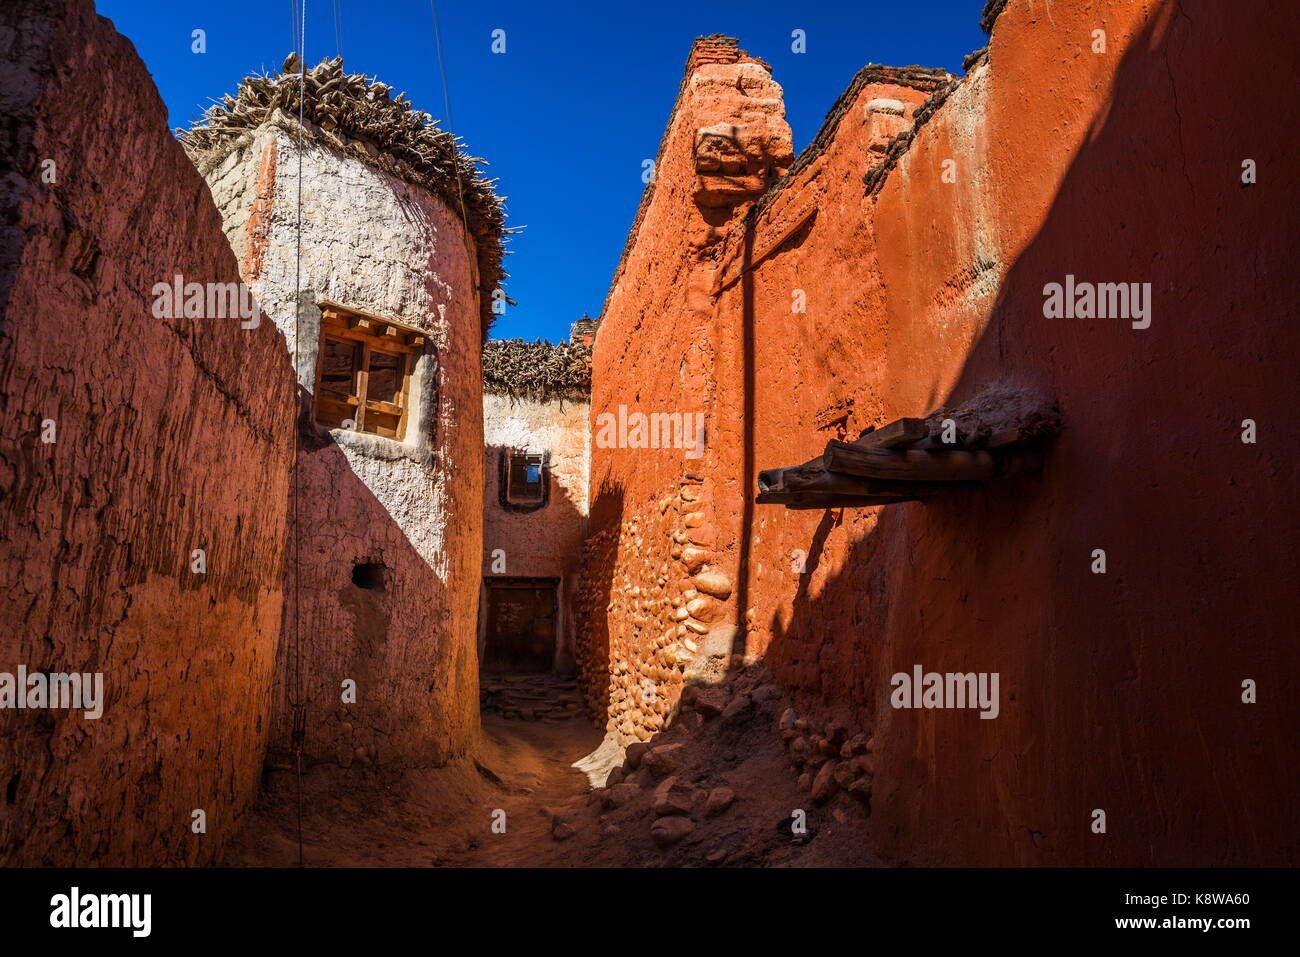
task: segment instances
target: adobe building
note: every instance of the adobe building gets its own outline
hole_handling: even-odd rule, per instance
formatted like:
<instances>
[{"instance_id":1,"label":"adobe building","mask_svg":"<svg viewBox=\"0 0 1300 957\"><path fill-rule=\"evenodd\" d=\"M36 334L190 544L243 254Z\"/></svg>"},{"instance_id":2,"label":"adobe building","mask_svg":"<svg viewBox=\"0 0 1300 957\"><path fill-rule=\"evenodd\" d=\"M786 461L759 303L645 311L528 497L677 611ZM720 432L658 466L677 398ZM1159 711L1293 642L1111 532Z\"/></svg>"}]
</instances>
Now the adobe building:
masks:
<instances>
[{"instance_id":1,"label":"adobe building","mask_svg":"<svg viewBox=\"0 0 1300 957\"><path fill-rule=\"evenodd\" d=\"M484 349L484 568L479 630L479 659L485 678L506 674L549 673L570 677L575 669L576 599L588 508L588 476L590 460L590 343L595 331L593 320L579 320L568 343L489 340Z\"/></svg>"},{"instance_id":2,"label":"adobe building","mask_svg":"<svg viewBox=\"0 0 1300 957\"><path fill-rule=\"evenodd\" d=\"M305 72L305 123L297 124L300 78L293 63L276 76L250 76L182 138L208 183L245 279L296 359L298 380L304 392L286 574L287 592L271 734L272 761L285 761L301 745L309 763L403 765L436 764L464 751L477 731L475 638L482 527L482 379L479 359L490 312L480 292L501 282L502 209L498 199L450 134L380 82L345 72L336 58ZM458 193L464 183L464 220Z\"/></svg>"},{"instance_id":3,"label":"adobe building","mask_svg":"<svg viewBox=\"0 0 1300 957\"><path fill-rule=\"evenodd\" d=\"M1300 228L1286 201L1285 157L1296 153L1296 130L1240 89L1270 88L1273 65L1294 56L1279 30L1257 45L1223 42L1239 30L1231 9L1203 9L1195 25L1171 4L1111 3L1102 24L1092 6L989 3L990 46L968 58L964 78L933 69L866 66L846 89L809 147L793 158L779 89L765 65L722 36L696 41L635 224L607 296L593 358L592 417L626 409L703 414L708 438L703 454L595 442L578 657L587 705L619 744L650 738L677 717L679 690L761 661L794 699L779 728L795 775L815 805L849 792L865 836L885 862L913 864L1181 865L1282 863L1295 858L1288 804L1276 798L1296 759L1288 718L1297 670L1293 624L1274 602L1296 593L1294 439L1285 389L1296 348L1297 275L1289 262ZM1059 435L1040 443L1040 466L994 482L954 483L920 501L838 503L759 491L759 471L807 463L818 472L829 443L939 410L938 420L1002 416L1016 428L1059 415ZM1001 710L993 721L968 710L897 707L890 685L919 666L927 672L999 674ZM1077 281L1152 290L1125 314L1059 313L1047 293Z\"/></svg>"}]
</instances>

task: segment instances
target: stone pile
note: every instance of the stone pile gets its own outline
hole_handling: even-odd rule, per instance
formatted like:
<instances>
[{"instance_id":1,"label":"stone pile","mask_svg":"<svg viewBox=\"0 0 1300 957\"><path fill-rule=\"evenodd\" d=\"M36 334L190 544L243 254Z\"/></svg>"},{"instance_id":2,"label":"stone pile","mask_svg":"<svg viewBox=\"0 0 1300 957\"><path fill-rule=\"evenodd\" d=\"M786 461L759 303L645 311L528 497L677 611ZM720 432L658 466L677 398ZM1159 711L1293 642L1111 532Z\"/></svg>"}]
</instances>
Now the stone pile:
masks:
<instances>
[{"instance_id":1,"label":"stone pile","mask_svg":"<svg viewBox=\"0 0 1300 957\"><path fill-rule=\"evenodd\" d=\"M821 727L786 707L776 728L799 775L797 785L810 795L814 807L826 804L841 793L853 798L864 813L869 816L874 774L873 740L864 733L853 733L840 726ZM695 817L713 817L726 812L737 798L730 786L688 789L672 774L679 769L685 744L673 743L654 746L642 744L628 746L626 764L611 776L616 788L637 788L626 779L630 769L644 768L659 781L653 793L651 836L661 848L672 845L693 831ZM773 685L767 684L733 694L727 686L688 686L681 698L682 714L693 715L695 726L719 718L723 724L742 724L779 694ZM635 794L626 792L606 797L607 806L618 806Z\"/></svg>"},{"instance_id":2,"label":"stone pile","mask_svg":"<svg viewBox=\"0 0 1300 957\"><path fill-rule=\"evenodd\" d=\"M875 740L864 733L854 733L840 725L820 726L808 718L800 717L793 708L786 708L779 719L778 730L791 760L799 772L798 786L809 793L815 805L824 804L841 791L856 799L869 816L875 767L873 751Z\"/></svg>"},{"instance_id":3,"label":"stone pile","mask_svg":"<svg viewBox=\"0 0 1300 957\"><path fill-rule=\"evenodd\" d=\"M613 749L614 735L601 746L610 748L602 787L594 778L586 810L564 809L565 822L598 837L597 842L623 862L646 866L784 866L810 860L851 860L875 866L865 819L869 811L872 767L867 737L844 728L824 727L793 712L777 680L760 661L735 666L720 683L689 681L681 691L668 728L648 741L633 741L620 751ZM553 823L552 838L565 841L570 829ZM786 759L791 746L802 755L792 770Z\"/></svg>"},{"instance_id":4,"label":"stone pile","mask_svg":"<svg viewBox=\"0 0 1300 957\"><path fill-rule=\"evenodd\" d=\"M737 800L736 790L725 784L716 784L687 772L684 766L688 757L687 744L682 739L654 744L636 741L627 747L623 765L612 770L598 799L607 810L622 808L636 802L647 803L650 836L656 846L667 849L694 833L699 822L721 816L731 809ZM690 727L726 715L724 721L739 722L750 718L751 696L743 694L732 697L726 688L689 685L682 696L679 714L686 717L683 725ZM769 685L769 698L775 698L776 690ZM648 804L642 796L649 795Z\"/></svg>"},{"instance_id":5,"label":"stone pile","mask_svg":"<svg viewBox=\"0 0 1300 957\"><path fill-rule=\"evenodd\" d=\"M499 713L508 719L531 721L559 721L571 719L582 714L581 701L575 680L549 674L523 674L519 675L483 675L480 685L480 703L482 710Z\"/></svg>"},{"instance_id":6,"label":"stone pile","mask_svg":"<svg viewBox=\"0 0 1300 957\"><path fill-rule=\"evenodd\" d=\"M603 808L605 835L614 836L630 825L646 827L650 843L659 850L697 846L710 865L732 858L737 862L771 840L766 827L753 831L754 818L770 816L766 793L753 793L749 785L759 783L736 769L736 764L763 748L762 739L799 719L806 734L815 734L811 725L786 708L779 722L783 701L781 692L761 665L742 667L718 684L687 684L680 695L671 729L650 742L633 742L626 747L623 764L612 769L603 787L592 798ZM828 803L841 789L863 801L870 789L835 768L850 768L862 754L865 737L834 734L845 757L833 762L828 754L819 761L826 780L814 788L811 781L800 781L805 790L814 790L813 804ZM707 857L702 851L712 845L717 845ZM777 818L790 813L782 807Z\"/></svg>"}]
</instances>

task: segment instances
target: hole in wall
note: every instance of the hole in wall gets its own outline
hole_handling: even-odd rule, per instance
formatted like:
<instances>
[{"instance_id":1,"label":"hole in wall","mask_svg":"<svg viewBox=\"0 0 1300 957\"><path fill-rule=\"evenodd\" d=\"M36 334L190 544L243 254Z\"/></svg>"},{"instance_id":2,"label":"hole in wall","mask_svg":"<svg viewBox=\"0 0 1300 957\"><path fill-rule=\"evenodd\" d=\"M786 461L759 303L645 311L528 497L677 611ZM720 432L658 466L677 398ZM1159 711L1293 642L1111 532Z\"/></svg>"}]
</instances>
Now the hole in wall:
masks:
<instances>
[{"instance_id":1,"label":"hole in wall","mask_svg":"<svg viewBox=\"0 0 1300 957\"><path fill-rule=\"evenodd\" d=\"M355 564L352 570L352 583L359 588L375 591L381 591L385 590L387 567L381 562L361 562Z\"/></svg>"}]
</instances>

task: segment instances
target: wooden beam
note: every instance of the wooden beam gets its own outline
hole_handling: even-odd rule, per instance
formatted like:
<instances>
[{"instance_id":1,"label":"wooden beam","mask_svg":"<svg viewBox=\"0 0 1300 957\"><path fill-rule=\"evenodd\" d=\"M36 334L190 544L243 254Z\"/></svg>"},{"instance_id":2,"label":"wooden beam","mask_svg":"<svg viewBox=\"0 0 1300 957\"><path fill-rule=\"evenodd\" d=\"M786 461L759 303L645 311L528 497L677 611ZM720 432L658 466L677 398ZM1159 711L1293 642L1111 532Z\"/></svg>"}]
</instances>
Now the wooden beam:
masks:
<instances>
[{"instance_id":1,"label":"wooden beam","mask_svg":"<svg viewBox=\"0 0 1300 957\"><path fill-rule=\"evenodd\" d=\"M814 468L811 464L786 468L765 470L759 473L758 490L760 494L833 494L915 499L950 490L960 485L977 483L890 480L860 477L843 473L831 472L820 467L820 456Z\"/></svg>"},{"instance_id":2,"label":"wooden beam","mask_svg":"<svg viewBox=\"0 0 1300 957\"><path fill-rule=\"evenodd\" d=\"M400 416L403 410L400 404L367 399L366 406L368 410L395 416Z\"/></svg>"},{"instance_id":3,"label":"wooden beam","mask_svg":"<svg viewBox=\"0 0 1300 957\"><path fill-rule=\"evenodd\" d=\"M893 497L873 496L869 497L837 495L814 498L810 496L807 500L797 503L792 503L785 506L787 510L820 510L849 507L853 508L876 507L922 500L916 497Z\"/></svg>"},{"instance_id":4,"label":"wooden beam","mask_svg":"<svg viewBox=\"0 0 1300 957\"><path fill-rule=\"evenodd\" d=\"M928 437L928 427L925 420L920 418L901 418L888 424L863 434L853 444L869 447L888 449L906 447Z\"/></svg>"},{"instance_id":5,"label":"wooden beam","mask_svg":"<svg viewBox=\"0 0 1300 957\"><path fill-rule=\"evenodd\" d=\"M778 490L783 487L783 477L786 470L785 468L770 469L762 470L758 474L757 479L758 489L760 493Z\"/></svg>"},{"instance_id":6,"label":"wooden beam","mask_svg":"<svg viewBox=\"0 0 1300 957\"><path fill-rule=\"evenodd\" d=\"M768 469L763 470L758 473L758 479L759 491L778 491L782 490L785 474L795 469L823 469L822 457L818 456L798 466Z\"/></svg>"},{"instance_id":7,"label":"wooden beam","mask_svg":"<svg viewBox=\"0 0 1300 957\"><path fill-rule=\"evenodd\" d=\"M786 475L796 469L811 468L821 468L821 460L819 456L818 458L799 466L766 469L759 472L757 478L759 491L780 491L784 490Z\"/></svg>"},{"instance_id":8,"label":"wooden beam","mask_svg":"<svg viewBox=\"0 0 1300 957\"><path fill-rule=\"evenodd\" d=\"M912 494L894 491L883 483L866 479L856 476L832 472L820 467L797 466L782 470L780 485L772 490L793 493L805 493L812 492L832 494L863 495L883 495Z\"/></svg>"},{"instance_id":9,"label":"wooden beam","mask_svg":"<svg viewBox=\"0 0 1300 957\"><path fill-rule=\"evenodd\" d=\"M927 451L880 449L831 440L823 456L826 468L831 471L872 478L906 481L986 481L999 475L998 465L993 455L985 451Z\"/></svg>"}]
</instances>

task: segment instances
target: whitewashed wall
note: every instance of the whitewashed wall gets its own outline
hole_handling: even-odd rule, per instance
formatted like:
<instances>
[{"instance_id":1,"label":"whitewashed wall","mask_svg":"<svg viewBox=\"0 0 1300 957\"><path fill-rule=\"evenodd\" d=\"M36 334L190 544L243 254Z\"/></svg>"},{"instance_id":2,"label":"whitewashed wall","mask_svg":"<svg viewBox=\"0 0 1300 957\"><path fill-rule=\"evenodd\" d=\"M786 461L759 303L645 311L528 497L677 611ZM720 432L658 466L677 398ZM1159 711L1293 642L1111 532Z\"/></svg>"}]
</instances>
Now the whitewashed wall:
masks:
<instances>
[{"instance_id":1,"label":"whitewashed wall","mask_svg":"<svg viewBox=\"0 0 1300 957\"><path fill-rule=\"evenodd\" d=\"M316 760L394 764L435 763L463 750L478 727L475 643L482 519L481 339L474 250L456 213L440 198L312 140L299 141L292 125L278 115L211 171L209 183L243 271L268 316L283 332L305 390L314 387L321 303L327 301L424 331L430 344L414 369L411 413L403 440L309 426L304 435L296 490L301 532L290 552L289 582L296 553L302 609L296 612L290 591L282 653L282 680L299 641L308 685L309 749ZM384 591L368 591L351 584L352 567L359 562L381 562L389 570ZM288 690L280 687L271 746L288 747ZM358 703L341 705L339 687L346 678L358 682ZM301 259L298 242L300 167L301 171ZM295 315L295 289L303 292ZM274 152L274 181L267 173Z\"/></svg>"}]
</instances>

